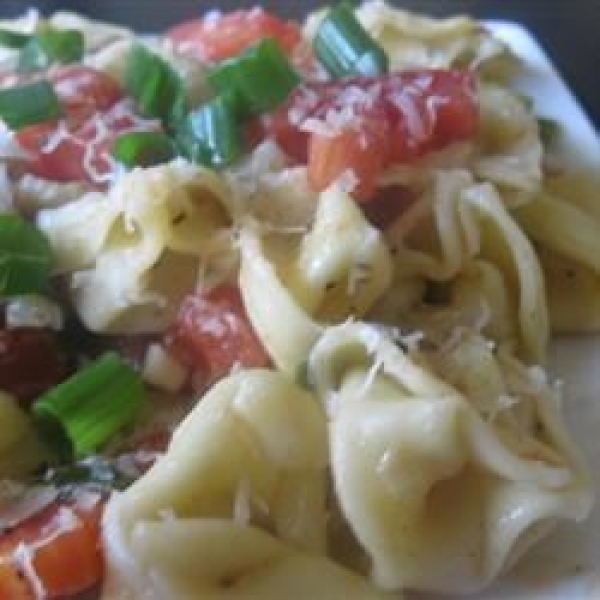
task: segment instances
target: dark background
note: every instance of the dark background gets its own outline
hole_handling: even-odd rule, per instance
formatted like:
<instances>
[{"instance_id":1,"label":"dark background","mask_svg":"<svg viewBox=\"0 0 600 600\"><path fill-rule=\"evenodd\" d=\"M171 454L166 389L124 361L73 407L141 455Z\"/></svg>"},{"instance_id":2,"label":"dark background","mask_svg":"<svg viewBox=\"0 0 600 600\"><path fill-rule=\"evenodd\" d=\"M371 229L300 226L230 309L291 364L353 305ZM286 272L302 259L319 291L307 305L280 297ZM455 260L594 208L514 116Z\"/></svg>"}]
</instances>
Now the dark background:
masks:
<instances>
[{"instance_id":1,"label":"dark background","mask_svg":"<svg viewBox=\"0 0 600 600\"><path fill-rule=\"evenodd\" d=\"M464 12L480 18L514 20L527 27L538 39L578 99L594 122L597 130L600 129L600 0L394 0L395 5L434 15L446 15ZM286 1L252 0L207 1L195 0L65 0L61 1L43 0L0 0L0 16L15 16L23 13L26 6L35 6L45 13L61 9L75 10L100 19L115 21L145 32L159 31L169 25L202 12L211 6L226 10L236 7L260 4L281 15L298 16L313 8L324 4L325 0Z\"/></svg>"}]
</instances>

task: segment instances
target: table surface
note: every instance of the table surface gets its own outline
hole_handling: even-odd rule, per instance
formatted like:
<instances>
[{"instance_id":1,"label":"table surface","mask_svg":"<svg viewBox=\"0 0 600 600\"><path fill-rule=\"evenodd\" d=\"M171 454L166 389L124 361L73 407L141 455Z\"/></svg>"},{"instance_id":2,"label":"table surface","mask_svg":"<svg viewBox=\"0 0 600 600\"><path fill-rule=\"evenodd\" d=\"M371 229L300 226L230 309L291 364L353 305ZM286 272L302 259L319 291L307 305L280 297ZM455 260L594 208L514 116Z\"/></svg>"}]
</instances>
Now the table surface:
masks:
<instances>
[{"instance_id":1,"label":"table surface","mask_svg":"<svg viewBox=\"0 0 600 600\"><path fill-rule=\"evenodd\" d=\"M434 15L467 13L479 18L509 20L521 23L537 38L599 131L600 122L600 0L394 0L396 5ZM298 16L324 3L318 0L262 0L222 0L218 1L188 0L97 0L93 1L13 0L0 0L0 16L13 16L22 14L25 6L35 6L46 14L59 9L71 9L102 19L115 21L143 31L159 31L167 26L216 6L223 10L241 6L260 4L279 14L291 16Z\"/></svg>"}]
</instances>

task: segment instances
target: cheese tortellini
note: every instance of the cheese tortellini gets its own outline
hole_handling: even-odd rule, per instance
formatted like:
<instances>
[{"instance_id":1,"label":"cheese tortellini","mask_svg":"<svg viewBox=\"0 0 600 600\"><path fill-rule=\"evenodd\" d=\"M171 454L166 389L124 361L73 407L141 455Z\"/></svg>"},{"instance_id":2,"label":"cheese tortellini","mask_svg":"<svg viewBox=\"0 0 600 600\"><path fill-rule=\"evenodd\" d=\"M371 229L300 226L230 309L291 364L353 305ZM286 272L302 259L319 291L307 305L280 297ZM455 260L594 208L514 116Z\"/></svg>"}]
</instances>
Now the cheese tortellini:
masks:
<instances>
[{"instance_id":1,"label":"cheese tortellini","mask_svg":"<svg viewBox=\"0 0 600 600\"><path fill-rule=\"evenodd\" d=\"M549 327L543 275L533 246L517 224L493 186L475 183L466 171L441 171L429 188L387 231L387 237L394 250L395 273L393 287L372 314L386 321L402 321L427 330L448 333L456 324L474 323L473 311L479 308L481 327L496 338L506 338L517 342L522 354L535 361L543 360L549 337ZM433 298L427 303L427 285L441 287L441 299ZM405 299L407 287L421 291L409 300Z\"/></svg>"},{"instance_id":2,"label":"cheese tortellini","mask_svg":"<svg viewBox=\"0 0 600 600\"><path fill-rule=\"evenodd\" d=\"M478 106L477 132L445 146L380 168L374 198L355 200L352 188L361 174L348 169L325 189L315 184L311 166L284 147L288 140L268 129L290 126L295 136L336 135L334 124L360 128L352 81L347 106L326 111L325 120L297 118L305 107L283 104L289 124L260 116L261 140L230 165L215 171L180 157L163 164L126 170L108 156L112 170L96 182L51 182L27 172L17 136L4 132L0 187L7 189L2 205L31 219L50 242L61 298L103 345L117 344L109 336L149 340L141 371L156 401L133 428L123 463L134 461L136 437L155 426L175 430L166 451L127 490L115 492L106 503L101 532L106 571L101 600L306 599L399 600L405 590L465 594L481 589L504 572L559 520L581 521L589 514L593 500L591 480L560 419L560 392L543 369L552 332L600 329L600 184L584 190L554 171L533 107L507 84L513 57L504 43L471 18L436 19L414 15L375 0L357 6L356 17L389 57L390 69L470 69L476 82L463 102ZM46 22L83 31L85 44L84 66L102 71L125 89L128 54L133 44L144 43L179 74L188 112L214 97L204 63L189 56L167 37L136 37L130 31L60 12ZM0 477L12 480L29 477L48 455L27 415L13 398L0 393ZM407 147L433 135L435 114L444 95L426 97L430 120L419 117L421 97L410 95L406 109ZM306 94L317 93L324 73L299 52L314 36L324 11L308 17L292 65L310 81ZM261 352L260 370L225 360L251 337ZM181 302L192 293L206 300L206 314L187 316ZM223 370L212 379L205 374L212 345L225 355ZM211 293L221 287L242 307L212 306ZM33 13L13 26L28 33L45 21ZM102 451L119 463L121 438ZM125 97L116 106L137 115L134 99ZM361 101L377 103L380 82ZM16 60L15 49L2 49L2 60ZM52 136L40 151L63 142ZM227 327L245 331L227 340ZM257 133L249 123L246 142Z\"/></svg>"},{"instance_id":3,"label":"cheese tortellini","mask_svg":"<svg viewBox=\"0 0 600 600\"><path fill-rule=\"evenodd\" d=\"M326 425L323 411L313 397L282 374L257 370L238 373L219 382L198 404L176 432L168 450L147 475L122 494L111 500L104 518L104 541L109 561L107 582L102 600L134 598L160 599L231 598L292 598L319 597L368 600L387 597L366 580L326 558L326 468L328 459Z\"/></svg>"},{"instance_id":4,"label":"cheese tortellini","mask_svg":"<svg viewBox=\"0 0 600 600\"><path fill-rule=\"evenodd\" d=\"M480 589L518 557L558 518L583 519L592 502L588 479L560 423L556 401L550 388L513 359L504 362L493 357L481 360L482 346L469 335L446 353L437 366L450 364L455 380L455 387L439 378L425 356L407 354L396 345L392 337L379 328L359 323L329 328L310 352L307 376L330 414L331 469L337 497L346 521L371 560L373 580L384 589L412 588L463 593ZM482 410L482 403L498 403L494 412Z\"/></svg>"},{"instance_id":5,"label":"cheese tortellini","mask_svg":"<svg viewBox=\"0 0 600 600\"><path fill-rule=\"evenodd\" d=\"M93 331L116 333L154 332L164 329L172 320L183 296L194 289L201 269L226 271L237 262L236 253L232 248L230 229L235 212L225 185L215 173L177 159L172 163L148 169L136 169L122 176L107 193L91 192L64 206L40 211L37 216L37 225L48 237L56 258L58 270L69 273L73 303L84 324Z\"/></svg>"}]
</instances>

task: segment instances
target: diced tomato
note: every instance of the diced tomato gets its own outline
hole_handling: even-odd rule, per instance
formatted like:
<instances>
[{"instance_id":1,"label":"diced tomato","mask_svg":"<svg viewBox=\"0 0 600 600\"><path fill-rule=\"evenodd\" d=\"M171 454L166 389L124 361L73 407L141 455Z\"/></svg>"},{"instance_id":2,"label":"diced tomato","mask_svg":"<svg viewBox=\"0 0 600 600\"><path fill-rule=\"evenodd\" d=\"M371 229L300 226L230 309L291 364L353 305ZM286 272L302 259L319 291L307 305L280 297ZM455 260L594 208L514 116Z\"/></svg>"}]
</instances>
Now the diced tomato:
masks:
<instances>
[{"instance_id":1,"label":"diced tomato","mask_svg":"<svg viewBox=\"0 0 600 600\"><path fill-rule=\"evenodd\" d=\"M5 600L34 600L34 596L30 586L24 576L19 570L15 568L11 561L4 557L0 557L0 599Z\"/></svg>"},{"instance_id":2,"label":"diced tomato","mask_svg":"<svg viewBox=\"0 0 600 600\"><path fill-rule=\"evenodd\" d=\"M20 401L28 401L65 379L69 372L68 357L62 349L55 333L51 330L38 328L0 329L0 388L15 395Z\"/></svg>"},{"instance_id":3,"label":"diced tomato","mask_svg":"<svg viewBox=\"0 0 600 600\"><path fill-rule=\"evenodd\" d=\"M11 593L0 597L13 600L27 600L36 597L34 590L37 585L43 587L48 598L54 598L77 594L91 587L100 580L103 570L103 562L100 545L100 522L103 505L101 500L90 507L71 502L57 501L0 536L0 593ZM27 569L23 569L23 563L30 556Z\"/></svg>"},{"instance_id":4,"label":"diced tomato","mask_svg":"<svg viewBox=\"0 0 600 600\"><path fill-rule=\"evenodd\" d=\"M48 78L51 82L69 122L70 128L77 128L97 112L105 112L123 98L123 93L118 83L106 73L83 65L71 65L52 70L48 73Z\"/></svg>"},{"instance_id":5,"label":"diced tomato","mask_svg":"<svg viewBox=\"0 0 600 600\"><path fill-rule=\"evenodd\" d=\"M367 199L371 198L376 187L377 177L384 167L385 155L381 150L386 145L386 133L383 127L379 127L377 122L367 123L362 131L358 133L351 129L346 129L334 138L321 135L312 135L309 140L308 147L308 182L312 189L319 190L324 189L328 184L344 174L351 179L347 186L353 189L353 195L358 199Z\"/></svg>"},{"instance_id":6,"label":"diced tomato","mask_svg":"<svg viewBox=\"0 0 600 600\"><path fill-rule=\"evenodd\" d=\"M257 119L250 120L245 126L245 141L248 147L253 147L268 137L274 139L282 150L294 161L298 164L306 164L308 159L308 134L297 127L291 125L288 115L288 111L281 109L271 114L266 114Z\"/></svg>"},{"instance_id":7,"label":"diced tomato","mask_svg":"<svg viewBox=\"0 0 600 600\"><path fill-rule=\"evenodd\" d=\"M116 135L133 129L135 121L131 118L116 121L99 112L93 119L84 123L80 129L73 132L65 131L59 142L53 145L48 142L56 135L59 125L52 123L30 126L20 131L16 136L19 144L31 157L26 166L28 172L39 177L53 181L66 182L76 181L89 183L94 186L99 186L105 183L105 178L113 171L113 165L108 156Z\"/></svg>"},{"instance_id":8,"label":"diced tomato","mask_svg":"<svg viewBox=\"0 0 600 600\"><path fill-rule=\"evenodd\" d=\"M252 328L245 311L238 288L231 286L221 286L205 294L195 294L186 297L181 305L176 322L166 336L165 341L166 348L182 363L193 369L203 371L208 381L213 381L229 373L234 366L251 367L260 367L269 365L269 358Z\"/></svg>"},{"instance_id":9,"label":"diced tomato","mask_svg":"<svg viewBox=\"0 0 600 600\"><path fill-rule=\"evenodd\" d=\"M16 133L16 140L27 153L29 158L25 161L24 167L29 173L48 180L64 182L76 181L89 183L93 186L102 186L114 167L108 156L116 135L134 129L158 129L158 123L144 120L134 114L133 104L124 98L119 85L108 75L88 67L78 66L69 66L50 71L48 75L60 100L65 117L56 121L33 125L22 129Z\"/></svg>"},{"instance_id":10,"label":"diced tomato","mask_svg":"<svg viewBox=\"0 0 600 600\"><path fill-rule=\"evenodd\" d=\"M259 7L246 10L239 10L224 14L216 13L207 15L202 19L191 20L173 27L166 32L165 36L173 42L176 51L207 62L217 62L237 55L251 45L263 38L271 38L278 42L284 51L290 54L301 39L300 28L296 23L282 20Z\"/></svg>"},{"instance_id":11,"label":"diced tomato","mask_svg":"<svg viewBox=\"0 0 600 600\"><path fill-rule=\"evenodd\" d=\"M471 138L475 134L478 123L478 108L476 100L474 76L469 72L454 70L420 70L402 72L374 78L352 78L338 82L322 83L307 83L299 88L283 106L261 121L264 136L273 137L292 159L307 163L309 184L319 192L347 171L353 173L357 182L354 195L360 202L372 199L377 179L383 170L394 164L411 162L428 152L441 149L455 141Z\"/></svg>"}]
</instances>

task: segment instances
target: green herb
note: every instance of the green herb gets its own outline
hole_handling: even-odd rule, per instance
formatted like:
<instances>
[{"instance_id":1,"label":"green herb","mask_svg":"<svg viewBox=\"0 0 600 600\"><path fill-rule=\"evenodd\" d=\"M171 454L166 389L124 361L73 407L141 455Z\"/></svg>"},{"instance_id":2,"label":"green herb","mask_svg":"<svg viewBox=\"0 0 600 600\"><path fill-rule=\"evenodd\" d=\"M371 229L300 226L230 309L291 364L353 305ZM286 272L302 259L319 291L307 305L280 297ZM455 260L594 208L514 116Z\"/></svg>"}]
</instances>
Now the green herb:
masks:
<instances>
[{"instance_id":1,"label":"green herb","mask_svg":"<svg viewBox=\"0 0 600 600\"><path fill-rule=\"evenodd\" d=\"M4 29L0 29L0 46L8 48L19 49L26 45L30 41L31 37L30 35L10 30Z\"/></svg>"},{"instance_id":2,"label":"green herb","mask_svg":"<svg viewBox=\"0 0 600 600\"><path fill-rule=\"evenodd\" d=\"M68 64L81 61L84 50L84 39L81 31L69 29L64 30L47 27L39 30L22 48L18 63L18 69L22 71L32 71L45 69L54 64Z\"/></svg>"},{"instance_id":3,"label":"green herb","mask_svg":"<svg viewBox=\"0 0 600 600\"><path fill-rule=\"evenodd\" d=\"M182 80L166 61L140 44L136 44L130 51L127 64L125 80L128 93L135 101L139 109L143 114L160 119L168 127L182 118L185 111L185 99Z\"/></svg>"},{"instance_id":4,"label":"green herb","mask_svg":"<svg viewBox=\"0 0 600 600\"><path fill-rule=\"evenodd\" d=\"M12 130L17 130L27 126L57 118L61 115L61 109L59 101L50 83L42 80L0 90L0 116Z\"/></svg>"},{"instance_id":5,"label":"green herb","mask_svg":"<svg viewBox=\"0 0 600 600\"><path fill-rule=\"evenodd\" d=\"M183 154L193 161L212 167L219 168L229 165L241 154L242 146L240 131L232 101L226 97L219 97L211 102L190 113L180 127L178 134L178 144Z\"/></svg>"},{"instance_id":6,"label":"green herb","mask_svg":"<svg viewBox=\"0 0 600 600\"><path fill-rule=\"evenodd\" d=\"M268 38L262 40L246 50L239 56L222 62L210 72L207 77L209 83L216 93L232 99L239 116L243 117L260 114L272 110L284 101L299 82L299 78L289 64L285 56L276 42Z\"/></svg>"},{"instance_id":7,"label":"green herb","mask_svg":"<svg viewBox=\"0 0 600 600\"><path fill-rule=\"evenodd\" d=\"M103 489L124 489L132 483L133 479L120 471L111 462L99 457L93 457L73 464L62 465L50 468L44 472L41 478L41 483L52 485L59 488L81 487L86 486Z\"/></svg>"},{"instance_id":8,"label":"green herb","mask_svg":"<svg viewBox=\"0 0 600 600\"><path fill-rule=\"evenodd\" d=\"M559 123L553 119L545 117L538 117L538 128L541 141L544 146L549 147L556 143L560 135L561 131Z\"/></svg>"},{"instance_id":9,"label":"green herb","mask_svg":"<svg viewBox=\"0 0 600 600\"><path fill-rule=\"evenodd\" d=\"M368 76L375 76L387 73L388 69L388 58L384 51L372 38L357 19L351 7L342 3L328 12L318 29L313 42L313 49L320 62L331 75L338 78L357 75Z\"/></svg>"},{"instance_id":10,"label":"green herb","mask_svg":"<svg viewBox=\"0 0 600 600\"><path fill-rule=\"evenodd\" d=\"M143 387L140 376L114 353L106 353L93 363L38 398L32 408L34 419L43 437L60 458L67 459L84 456L96 451L118 431L131 422L143 403Z\"/></svg>"},{"instance_id":11,"label":"green herb","mask_svg":"<svg viewBox=\"0 0 600 600\"><path fill-rule=\"evenodd\" d=\"M0 214L0 295L8 296L40 292L46 287L52 267L52 253L49 243L42 233L19 216L11 214Z\"/></svg>"},{"instance_id":12,"label":"green herb","mask_svg":"<svg viewBox=\"0 0 600 600\"><path fill-rule=\"evenodd\" d=\"M115 140L112 149L112 154L116 160L128 168L132 168L137 166L146 167L170 161L176 154L176 150L173 142L170 137L163 133L157 132L142 131L138 132L131 132L119 135Z\"/></svg>"}]
</instances>

